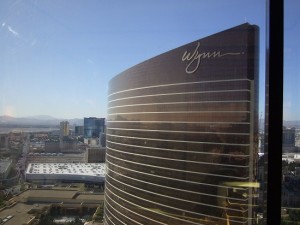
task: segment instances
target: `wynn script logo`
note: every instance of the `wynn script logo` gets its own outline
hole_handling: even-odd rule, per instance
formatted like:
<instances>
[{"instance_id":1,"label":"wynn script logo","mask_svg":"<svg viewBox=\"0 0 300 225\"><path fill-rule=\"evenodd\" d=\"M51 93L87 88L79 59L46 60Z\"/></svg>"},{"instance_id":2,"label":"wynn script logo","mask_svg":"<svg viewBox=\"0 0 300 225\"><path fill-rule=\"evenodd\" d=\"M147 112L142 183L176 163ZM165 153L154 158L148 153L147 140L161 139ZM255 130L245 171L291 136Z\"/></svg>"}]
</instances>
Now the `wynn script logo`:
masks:
<instances>
[{"instance_id":1,"label":"wynn script logo","mask_svg":"<svg viewBox=\"0 0 300 225\"><path fill-rule=\"evenodd\" d=\"M245 53L243 52L239 52L235 53L229 52L225 53L221 53L221 51L205 52L201 52L201 54L198 50L200 45L199 41L197 45L197 46L193 52L189 52L185 51L182 57L182 61L188 61L189 63L185 69L186 73L191 74L195 72L199 68L202 59L217 58L223 57L227 55L240 55Z\"/></svg>"}]
</instances>

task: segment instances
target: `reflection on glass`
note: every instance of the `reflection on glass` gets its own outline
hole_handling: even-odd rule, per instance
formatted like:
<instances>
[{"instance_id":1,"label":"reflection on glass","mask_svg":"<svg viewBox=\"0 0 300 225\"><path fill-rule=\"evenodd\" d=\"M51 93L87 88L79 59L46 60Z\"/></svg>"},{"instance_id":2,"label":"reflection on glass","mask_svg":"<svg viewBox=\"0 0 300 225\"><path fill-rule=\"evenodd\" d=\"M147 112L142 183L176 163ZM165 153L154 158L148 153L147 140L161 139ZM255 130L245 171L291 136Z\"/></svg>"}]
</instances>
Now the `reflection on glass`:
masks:
<instances>
[{"instance_id":1,"label":"reflection on glass","mask_svg":"<svg viewBox=\"0 0 300 225\"><path fill-rule=\"evenodd\" d=\"M105 224L114 224L122 221L129 224L134 222L143 223L147 220L154 224L251 224L256 222L257 204L257 190L259 186L257 182L258 110L258 27L246 23L181 47L153 58L122 73L111 80L109 87L109 96L107 130L107 147L106 162L107 168L105 197L106 195ZM203 54L207 55L191 74L189 61L181 60L182 54L188 60L193 60ZM210 57L208 52L243 52L239 55L229 54L218 58Z\"/></svg>"},{"instance_id":2,"label":"reflection on glass","mask_svg":"<svg viewBox=\"0 0 300 225\"><path fill-rule=\"evenodd\" d=\"M282 198L281 223L282 225L289 224L297 224L300 220L300 153L300 109L299 105L300 95L299 89L300 79L300 54L299 56L300 49L300 45L297 37L300 33L300 16L299 11L295 9L300 7L299 1L289 0L291 1L284 1L285 5L284 6L285 11L284 14L284 90L283 113L283 122L282 171L283 176L282 179Z\"/></svg>"},{"instance_id":3,"label":"reflection on glass","mask_svg":"<svg viewBox=\"0 0 300 225\"><path fill-rule=\"evenodd\" d=\"M89 216L81 219L95 220L109 224L201 224L216 225L253 224L258 220L257 213L261 212L258 194L260 174L257 170L257 135L258 107L263 108L263 101L258 102L258 83L262 94L264 87L264 34L265 6L262 0L242 1L238 0L222 1L189 0L143 1L90 1L48 0L38 1L0 0L0 169L6 169L0 176L0 223L14 224L37 223L45 225L47 220L66 222L72 214ZM244 24L234 29L193 42L176 50L175 47L229 28L240 24ZM113 78L118 72L170 49L174 50L138 65ZM106 186L103 182L104 169L92 164L102 164L106 158ZM105 116L109 119L107 133L107 156L105 145ZM248 24L257 24L261 29L259 40L257 27ZM107 99L108 80L112 79L109 88L109 95ZM76 223L83 224L77 216ZM258 77L258 68L262 76Z\"/></svg>"}]
</instances>

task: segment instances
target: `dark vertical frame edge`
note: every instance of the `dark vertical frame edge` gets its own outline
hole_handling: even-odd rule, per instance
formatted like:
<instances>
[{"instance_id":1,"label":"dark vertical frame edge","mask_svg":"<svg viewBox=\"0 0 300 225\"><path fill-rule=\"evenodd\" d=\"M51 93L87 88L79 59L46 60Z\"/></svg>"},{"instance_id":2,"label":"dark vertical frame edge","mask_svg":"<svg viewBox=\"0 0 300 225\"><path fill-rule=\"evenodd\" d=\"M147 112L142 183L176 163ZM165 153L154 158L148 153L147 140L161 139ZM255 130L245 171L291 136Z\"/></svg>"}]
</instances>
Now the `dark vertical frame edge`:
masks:
<instances>
[{"instance_id":1,"label":"dark vertical frame edge","mask_svg":"<svg viewBox=\"0 0 300 225\"><path fill-rule=\"evenodd\" d=\"M281 192L282 170L282 140L283 106L283 59L284 18L284 0L267 0L267 40L266 85L266 109L266 113L267 151L267 200L267 214L266 212L267 225L276 225L281 223Z\"/></svg>"}]
</instances>

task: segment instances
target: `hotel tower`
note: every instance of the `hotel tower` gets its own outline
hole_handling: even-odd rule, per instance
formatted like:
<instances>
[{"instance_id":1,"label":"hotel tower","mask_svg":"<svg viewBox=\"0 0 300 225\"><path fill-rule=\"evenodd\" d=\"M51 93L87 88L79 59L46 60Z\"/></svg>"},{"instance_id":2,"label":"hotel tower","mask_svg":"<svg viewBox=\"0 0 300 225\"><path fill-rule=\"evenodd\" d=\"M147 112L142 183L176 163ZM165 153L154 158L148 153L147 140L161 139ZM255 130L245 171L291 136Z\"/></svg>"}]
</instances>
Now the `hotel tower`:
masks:
<instances>
[{"instance_id":1,"label":"hotel tower","mask_svg":"<svg viewBox=\"0 0 300 225\"><path fill-rule=\"evenodd\" d=\"M255 187L257 147L258 85L258 27L246 23L185 45L145 61L123 72L112 79L109 84L108 104L106 169L105 207L104 224L168 224L173 225L189 224L220 225L253 224L256 191Z\"/></svg>"}]
</instances>

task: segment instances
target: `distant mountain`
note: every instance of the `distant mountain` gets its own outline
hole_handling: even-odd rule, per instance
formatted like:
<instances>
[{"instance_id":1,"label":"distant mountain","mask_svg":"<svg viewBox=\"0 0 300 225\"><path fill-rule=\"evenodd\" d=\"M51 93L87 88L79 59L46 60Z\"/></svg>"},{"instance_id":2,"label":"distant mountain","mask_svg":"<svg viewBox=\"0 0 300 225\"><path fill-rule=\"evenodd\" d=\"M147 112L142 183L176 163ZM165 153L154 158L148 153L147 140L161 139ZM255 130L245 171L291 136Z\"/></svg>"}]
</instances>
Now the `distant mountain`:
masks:
<instances>
[{"instance_id":1,"label":"distant mountain","mask_svg":"<svg viewBox=\"0 0 300 225\"><path fill-rule=\"evenodd\" d=\"M73 124L79 125L83 125L83 119L76 119L78 118L72 119L61 119L55 118L47 115L43 115L24 117L14 117L3 115L5 116L0 116L0 126L10 125L8 126L16 125L20 125L25 126L23 125L30 126L59 126L60 122L63 121L69 121L70 125L75 125Z\"/></svg>"},{"instance_id":2,"label":"distant mountain","mask_svg":"<svg viewBox=\"0 0 300 225\"><path fill-rule=\"evenodd\" d=\"M6 126L6 125L10 126L14 125L31 126L59 126L60 122L63 121L69 121L70 125L83 125L83 118L81 119L76 118L72 119L63 119L55 118L51 116L47 115L41 115L25 117L13 117L5 115L1 116L0 117L0 126ZM290 127L300 128L300 123L299 119L294 121L283 121L283 126ZM264 120L260 120L260 129L264 129Z\"/></svg>"},{"instance_id":3,"label":"distant mountain","mask_svg":"<svg viewBox=\"0 0 300 225\"><path fill-rule=\"evenodd\" d=\"M40 120L56 120L58 119L48 115L35 115L37 116L32 116L26 117L24 118L28 118Z\"/></svg>"},{"instance_id":4,"label":"distant mountain","mask_svg":"<svg viewBox=\"0 0 300 225\"><path fill-rule=\"evenodd\" d=\"M300 128L300 121L299 120L295 120L293 121L283 121L283 126L290 127Z\"/></svg>"},{"instance_id":5,"label":"distant mountain","mask_svg":"<svg viewBox=\"0 0 300 225\"><path fill-rule=\"evenodd\" d=\"M284 120L283 122L283 126L288 127L286 128L290 128L294 127L298 129L300 129L300 121L297 120L289 121ZM262 119L259 124L259 126L260 130L264 130L265 126L264 121L265 123L264 119Z\"/></svg>"}]
</instances>

